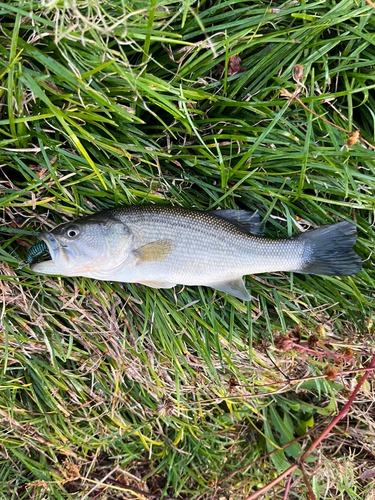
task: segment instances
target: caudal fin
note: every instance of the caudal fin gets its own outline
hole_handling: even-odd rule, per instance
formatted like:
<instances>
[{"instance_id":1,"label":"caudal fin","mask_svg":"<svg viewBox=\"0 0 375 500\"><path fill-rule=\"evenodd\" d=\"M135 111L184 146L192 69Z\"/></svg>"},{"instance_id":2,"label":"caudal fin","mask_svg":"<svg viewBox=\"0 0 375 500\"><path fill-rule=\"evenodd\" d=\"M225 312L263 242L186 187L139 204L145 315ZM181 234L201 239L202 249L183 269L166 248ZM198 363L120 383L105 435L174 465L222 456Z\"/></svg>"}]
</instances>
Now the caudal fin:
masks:
<instances>
[{"instance_id":1,"label":"caudal fin","mask_svg":"<svg viewBox=\"0 0 375 500\"><path fill-rule=\"evenodd\" d=\"M362 268L362 262L359 256L352 250L357 238L357 230L354 224L347 221L343 221L332 225L326 226L302 234L297 238L306 244L305 264L302 268L294 271L301 273L334 276L345 276L355 274L361 272Z\"/></svg>"}]
</instances>

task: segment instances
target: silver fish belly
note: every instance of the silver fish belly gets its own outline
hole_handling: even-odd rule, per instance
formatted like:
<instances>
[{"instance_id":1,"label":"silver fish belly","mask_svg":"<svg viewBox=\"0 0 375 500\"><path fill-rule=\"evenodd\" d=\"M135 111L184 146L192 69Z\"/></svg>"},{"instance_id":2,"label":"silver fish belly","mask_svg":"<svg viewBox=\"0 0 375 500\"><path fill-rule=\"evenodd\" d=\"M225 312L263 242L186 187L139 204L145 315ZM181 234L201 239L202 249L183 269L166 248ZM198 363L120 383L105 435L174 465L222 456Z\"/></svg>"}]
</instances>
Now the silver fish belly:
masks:
<instances>
[{"instance_id":1,"label":"silver fish belly","mask_svg":"<svg viewBox=\"0 0 375 500\"><path fill-rule=\"evenodd\" d=\"M62 224L49 233L40 234L40 239L47 244L53 260L36 264L31 268L38 273L79 276L116 281L141 283L156 288L170 288L178 284L193 286L198 285L209 286L244 300L250 300L250 296L245 287L242 279L244 275L266 272L286 271L343 276L361 272L361 259L351 249L356 240L356 228L354 224L345 221L304 233L294 238L284 239L269 239L256 234L260 220L257 214L240 210L221 210L213 212L204 212L166 206L144 206L109 210L80 219L73 223Z\"/></svg>"}]
</instances>

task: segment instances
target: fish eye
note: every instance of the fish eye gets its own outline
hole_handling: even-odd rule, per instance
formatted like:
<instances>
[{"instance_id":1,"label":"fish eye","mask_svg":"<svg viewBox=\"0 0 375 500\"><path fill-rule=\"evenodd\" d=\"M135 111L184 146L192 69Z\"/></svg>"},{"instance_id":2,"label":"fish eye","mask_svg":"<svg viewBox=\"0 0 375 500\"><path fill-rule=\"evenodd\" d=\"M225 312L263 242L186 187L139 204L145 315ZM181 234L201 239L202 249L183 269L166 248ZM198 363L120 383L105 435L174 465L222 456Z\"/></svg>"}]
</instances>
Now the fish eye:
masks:
<instances>
[{"instance_id":1,"label":"fish eye","mask_svg":"<svg viewBox=\"0 0 375 500\"><path fill-rule=\"evenodd\" d=\"M78 236L79 232L80 232L78 227L76 226L71 226L67 228L66 233L69 238L73 238L77 236Z\"/></svg>"}]
</instances>

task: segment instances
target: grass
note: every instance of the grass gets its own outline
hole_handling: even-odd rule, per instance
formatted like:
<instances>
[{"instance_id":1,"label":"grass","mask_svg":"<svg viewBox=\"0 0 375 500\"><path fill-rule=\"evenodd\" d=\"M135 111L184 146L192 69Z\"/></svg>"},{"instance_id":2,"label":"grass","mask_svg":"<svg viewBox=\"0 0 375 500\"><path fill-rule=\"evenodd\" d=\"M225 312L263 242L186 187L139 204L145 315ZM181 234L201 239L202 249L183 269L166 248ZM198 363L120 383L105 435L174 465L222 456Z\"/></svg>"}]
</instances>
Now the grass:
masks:
<instances>
[{"instance_id":1,"label":"grass","mask_svg":"<svg viewBox=\"0 0 375 500\"><path fill-rule=\"evenodd\" d=\"M17 2L0 2L0 153L2 214L0 260L2 310L0 377L0 499L87 499L106 498L245 499L287 469L345 403L374 351L373 306L375 275L373 261L375 150L361 141L346 147L349 133L359 129L363 139L374 145L375 98L374 39L375 19L372 7L364 1L268 2L215 1L81 1ZM361 275L343 278L282 274L250 276L245 281L254 299L249 305L208 288L151 289L137 285L35 276L28 268L18 268L38 232L103 208L146 203L170 204L205 209L237 207L260 211L268 236L279 237L340 220L355 221L359 234L356 250L365 261ZM368 377L345 420L341 421L306 462L312 492L320 499L373 499L374 480L360 475L374 468L374 378ZM298 471L289 484L289 498L308 498L308 488ZM286 484L282 481L263 498L283 498ZM244 71L232 74L229 59L239 54ZM293 67L303 65L303 82L293 80ZM299 102L282 96L300 89Z\"/></svg>"}]
</instances>

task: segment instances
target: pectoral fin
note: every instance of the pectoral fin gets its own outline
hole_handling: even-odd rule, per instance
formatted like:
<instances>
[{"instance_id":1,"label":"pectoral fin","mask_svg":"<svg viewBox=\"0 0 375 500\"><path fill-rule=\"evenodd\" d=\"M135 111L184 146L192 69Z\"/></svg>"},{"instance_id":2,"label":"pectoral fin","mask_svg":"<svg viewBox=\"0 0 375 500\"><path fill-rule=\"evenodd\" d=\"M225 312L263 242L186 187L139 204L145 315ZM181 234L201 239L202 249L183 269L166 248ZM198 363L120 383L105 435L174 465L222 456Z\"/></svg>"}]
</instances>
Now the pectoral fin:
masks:
<instances>
[{"instance_id":1,"label":"pectoral fin","mask_svg":"<svg viewBox=\"0 0 375 500\"><path fill-rule=\"evenodd\" d=\"M244 285L242 278L239 278L234 280L217 283L211 283L209 286L223 292L238 298L246 301L250 301L251 297Z\"/></svg>"},{"instance_id":2,"label":"pectoral fin","mask_svg":"<svg viewBox=\"0 0 375 500\"><path fill-rule=\"evenodd\" d=\"M159 261L163 260L168 257L171 253L173 248L173 242L170 240L160 240L147 244L139 248L133 252L136 259L136 266L144 262L148 262Z\"/></svg>"},{"instance_id":3,"label":"pectoral fin","mask_svg":"<svg viewBox=\"0 0 375 500\"><path fill-rule=\"evenodd\" d=\"M171 288L177 285L175 284L177 283L173 283L161 281L149 280L151 281L145 281L139 282L139 283L147 286L153 288Z\"/></svg>"}]
</instances>

